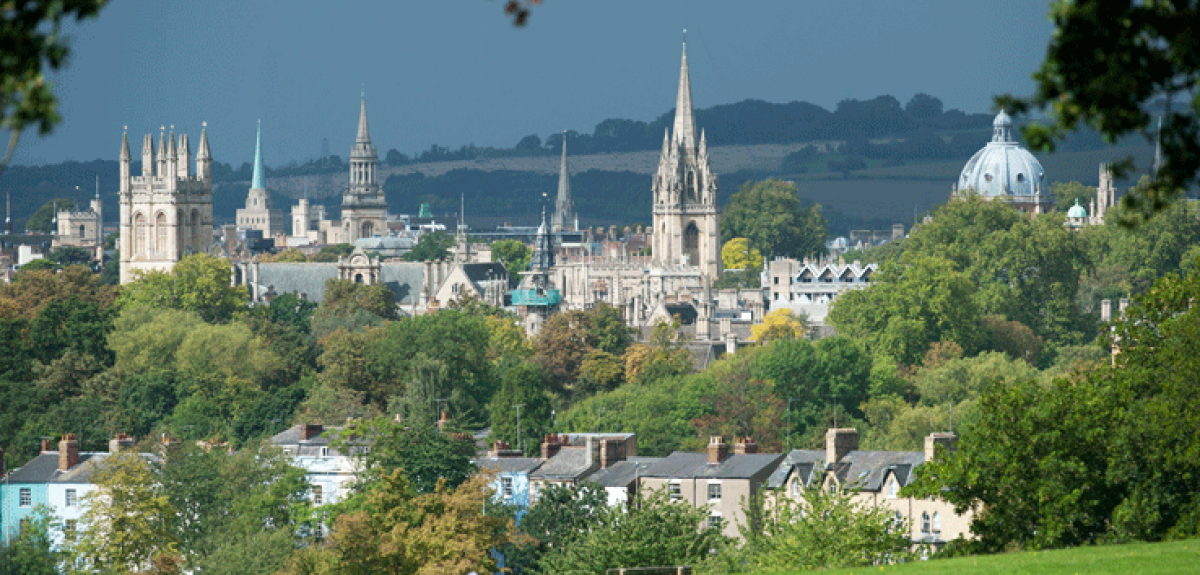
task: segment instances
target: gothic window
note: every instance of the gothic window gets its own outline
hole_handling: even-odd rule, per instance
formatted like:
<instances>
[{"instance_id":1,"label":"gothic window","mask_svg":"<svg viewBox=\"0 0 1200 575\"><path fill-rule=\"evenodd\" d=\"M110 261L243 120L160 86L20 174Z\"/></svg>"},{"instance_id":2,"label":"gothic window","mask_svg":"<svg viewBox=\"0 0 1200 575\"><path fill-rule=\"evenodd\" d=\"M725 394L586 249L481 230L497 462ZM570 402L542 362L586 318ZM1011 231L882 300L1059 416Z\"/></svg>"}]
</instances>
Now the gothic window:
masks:
<instances>
[{"instance_id":1,"label":"gothic window","mask_svg":"<svg viewBox=\"0 0 1200 575\"><path fill-rule=\"evenodd\" d=\"M156 215L155 226L156 239L155 242L155 252L158 254L166 253L168 240L168 231L167 218L165 214L161 212Z\"/></svg>"},{"instance_id":2,"label":"gothic window","mask_svg":"<svg viewBox=\"0 0 1200 575\"><path fill-rule=\"evenodd\" d=\"M694 222L689 222L687 228L685 228L683 240L683 254L686 256L688 265L700 265L699 250L699 241L700 233L698 228Z\"/></svg>"},{"instance_id":3,"label":"gothic window","mask_svg":"<svg viewBox=\"0 0 1200 575\"><path fill-rule=\"evenodd\" d=\"M921 532L925 534L930 533L931 529L931 520L930 516L928 512L923 512L921 518Z\"/></svg>"},{"instance_id":4,"label":"gothic window","mask_svg":"<svg viewBox=\"0 0 1200 575\"><path fill-rule=\"evenodd\" d=\"M82 238L85 236L85 226L80 224L79 229L79 237Z\"/></svg>"},{"instance_id":5,"label":"gothic window","mask_svg":"<svg viewBox=\"0 0 1200 575\"><path fill-rule=\"evenodd\" d=\"M357 273L356 275L355 273L355 280L354 280L356 284L360 284L363 283L363 277L361 273Z\"/></svg>"},{"instance_id":6,"label":"gothic window","mask_svg":"<svg viewBox=\"0 0 1200 575\"><path fill-rule=\"evenodd\" d=\"M137 213L134 218L134 226L132 242L132 255L144 255L146 248L146 229L147 225L146 218L143 213Z\"/></svg>"},{"instance_id":7,"label":"gothic window","mask_svg":"<svg viewBox=\"0 0 1200 575\"><path fill-rule=\"evenodd\" d=\"M361 229L361 237L366 238L370 238L374 235L372 222L363 222Z\"/></svg>"},{"instance_id":8,"label":"gothic window","mask_svg":"<svg viewBox=\"0 0 1200 575\"><path fill-rule=\"evenodd\" d=\"M933 533L937 534L941 534L941 526L940 513L934 511L932 518L932 529Z\"/></svg>"}]
</instances>

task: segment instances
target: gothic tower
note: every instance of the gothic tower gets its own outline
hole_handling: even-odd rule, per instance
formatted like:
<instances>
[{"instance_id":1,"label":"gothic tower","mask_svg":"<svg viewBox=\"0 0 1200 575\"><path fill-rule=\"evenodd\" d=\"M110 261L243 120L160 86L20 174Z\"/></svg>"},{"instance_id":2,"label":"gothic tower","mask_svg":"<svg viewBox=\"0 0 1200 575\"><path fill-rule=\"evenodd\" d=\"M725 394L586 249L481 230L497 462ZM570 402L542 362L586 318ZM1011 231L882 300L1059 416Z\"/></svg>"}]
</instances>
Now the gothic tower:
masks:
<instances>
[{"instance_id":1,"label":"gothic tower","mask_svg":"<svg viewBox=\"0 0 1200 575\"><path fill-rule=\"evenodd\" d=\"M562 142L562 154L560 168L560 175L556 203L556 208L551 220L551 231L556 232L567 230L578 231L578 222L573 201L571 195L569 172L567 163L566 140L567 134L564 130Z\"/></svg>"},{"instance_id":2,"label":"gothic tower","mask_svg":"<svg viewBox=\"0 0 1200 575\"><path fill-rule=\"evenodd\" d=\"M172 131L169 140L163 128L156 154L152 134L143 135L142 176L131 176L131 158L127 133L123 134L120 156L120 281L124 284L137 279L137 272L163 271L168 273L180 259L189 254L206 251L213 241L211 158L205 129L202 130L194 177L189 173L190 149L186 135L181 135L177 141Z\"/></svg>"},{"instance_id":3,"label":"gothic tower","mask_svg":"<svg viewBox=\"0 0 1200 575\"><path fill-rule=\"evenodd\" d=\"M345 243L352 243L358 239L387 234L387 206L383 191L377 177L378 156L370 138L368 127L364 93L361 98L360 115L355 143L350 154L350 175L349 184L344 193L341 214L344 239Z\"/></svg>"},{"instance_id":4,"label":"gothic tower","mask_svg":"<svg viewBox=\"0 0 1200 575\"><path fill-rule=\"evenodd\" d=\"M654 261L660 265L685 265L699 267L706 276L715 280L721 272L717 204L718 177L710 168L705 135L702 130L697 144L685 41L683 51L674 125L665 133L659 165L653 179L653 219L652 252Z\"/></svg>"}]
</instances>

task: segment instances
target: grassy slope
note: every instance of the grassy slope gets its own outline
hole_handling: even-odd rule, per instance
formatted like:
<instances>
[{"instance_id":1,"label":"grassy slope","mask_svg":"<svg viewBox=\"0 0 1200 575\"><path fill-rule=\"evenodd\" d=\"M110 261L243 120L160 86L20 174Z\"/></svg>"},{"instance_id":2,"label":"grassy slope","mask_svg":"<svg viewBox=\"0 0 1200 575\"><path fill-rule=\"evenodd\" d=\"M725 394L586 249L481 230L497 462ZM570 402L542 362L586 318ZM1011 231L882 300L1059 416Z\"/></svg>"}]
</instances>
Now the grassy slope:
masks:
<instances>
[{"instance_id":1,"label":"grassy slope","mask_svg":"<svg viewBox=\"0 0 1200 575\"><path fill-rule=\"evenodd\" d=\"M902 575L909 574L935 575L968 574L1016 574L1056 575L1061 574L1155 574L1192 573L1200 572L1200 538L1180 541L1085 547L1050 551L1024 552L998 555L967 557L881 567L865 567L820 572L829 575L873 574L877 573ZM770 575L788 575L801 572L778 572Z\"/></svg>"}]
</instances>

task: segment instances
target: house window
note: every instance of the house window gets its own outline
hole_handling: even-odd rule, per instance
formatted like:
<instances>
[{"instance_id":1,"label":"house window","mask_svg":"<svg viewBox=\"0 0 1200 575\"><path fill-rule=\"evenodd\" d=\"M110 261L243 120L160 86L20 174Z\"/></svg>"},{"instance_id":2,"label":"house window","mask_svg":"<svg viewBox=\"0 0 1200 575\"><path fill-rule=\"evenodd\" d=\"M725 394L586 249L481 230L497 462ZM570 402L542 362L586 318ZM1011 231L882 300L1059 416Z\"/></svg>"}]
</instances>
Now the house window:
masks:
<instances>
[{"instance_id":1,"label":"house window","mask_svg":"<svg viewBox=\"0 0 1200 575\"><path fill-rule=\"evenodd\" d=\"M64 539L67 541L74 541L75 539L77 528L77 519L66 519L63 524L63 529Z\"/></svg>"},{"instance_id":2,"label":"house window","mask_svg":"<svg viewBox=\"0 0 1200 575\"><path fill-rule=\"evenodd\" d=\"M65 507L77 507L77 489L66 489L65 492Z\"/></svg>"},{"instance_id":3,"label":"house window","mask_svg":"<svg viewBox=\"0 0 1200 575\"><path fill-rule=\"evenodd\" d=\"M721 499L721 484L717 483L709 483L708 486L708 500L717 500Z\"/></svg>"},{"instance_id":4,"label":"house window","mask_svg":"<svg viewBox=\"0 0 1200 575\"><path fill-rule=\"evenodd\" d=\"M798 478L793 480L791 484L791 494L793 498L797 498L800 496L801 488L801 483Z\"/></svg>"},{"instance_id":5,"label":"house window","mask_svg":"<svg viewBox=\"0 0 1200 575\"><path fill-rule=\"evenodd\" d=\"M20 488L19 493L19 507L31 507L32 503L32 494L30 488Z\"/></svg>"},{"instance_id":6,"label":"house window","mask_svg":"<svg viewBox=\"0 0 1200 575\"><path fill-rule=\"evenodd\" d=\"M903 514L899 511L895 511L893 519L893 525L897 528L903 527L904 519Z\"/></svg>"},{"instance_id":7,"label":"house window","mask_svg":"<svg viewBox=\"0 0 1200 575\"><path fill-rule=\"evenodd\" d=\"M322 457L328 457L329 455L329 448L327 447L320 447L319 453L321 458Z\"/></svg>"},{"instance_id":8,"label":"house window","mask_svg":"<svg viewBox=\"0 0 1200 575\"><path fill-rule=\"evenodd\" d=\"M669 496L672 501L677 501L681 499L681 488L680 484L676 483L671 483L668 488L668 492Z\"/></svg>"},{"instance_id":9,"label":"house window","mask_svg":"<svg viewBox=\"0 0 1200 575\"><path fill-rule=\"evenodd\" d=\"M709 526L714 529L721 529L723 524L723 520L722 516L715 514L709 516Z\"/></svg>"},{"instance_id":10,"label":"house window","mask_svg":"<svg viewBox=\"0 0 1200 575\"><path fill-rule=\"evenodd\" d=\"M513 480L511 477L502 477L501 480L502 491L502 495L504 499L512 499L514 495L514 491Z\"/></svg>"},{"instance_id":11,"label":"house window","mask_svg":"<svg viewBox=\"0 0 1200 575\"><path fill-rule=\"evenodd\" d=\"M931 520L930 516L927 512L923 512L921 518L921 532L924 534L929 534L931 531Z\"/></svg>"},{"instance_id":12,"label":"house window","mask_svg":"<svg viewBox=\"0 0 1200 575\"><path fill-rule=\"evenodd\" d=\"M312 501L314 505L323 505L323 491L322 486L318 485L313 485L311 490L312 496Z\"/></svg>"},{"instance_id":13,"label":"house window","mask_svg":"<svg viewBox=\"0 0 1200 575\"><path fill-rule=\"evenodd\" d=\"M935 512L932 517L932 530L934 534L941 534L941 526L940 513Z\"/></svg>"},{"instance_id":14,"label":"house window","mask_svg":"<svg viewBox=\"0 0 1200 575\"><path fill-rule=\"evenodd\" d=\"M896 499L898 496L898 488L899 490L898 482L894 480L889 482L887 490L887 495L889 499Z\"/></svg>"}]
</instances>

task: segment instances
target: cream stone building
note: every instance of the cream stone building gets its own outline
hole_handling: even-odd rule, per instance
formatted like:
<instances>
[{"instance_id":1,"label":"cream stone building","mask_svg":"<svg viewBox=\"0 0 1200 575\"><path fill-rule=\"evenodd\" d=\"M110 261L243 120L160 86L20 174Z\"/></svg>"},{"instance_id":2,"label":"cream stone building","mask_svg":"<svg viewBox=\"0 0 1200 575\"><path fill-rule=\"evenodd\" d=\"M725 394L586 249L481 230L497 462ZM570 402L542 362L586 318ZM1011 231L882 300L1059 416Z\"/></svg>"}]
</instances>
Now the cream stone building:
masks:
<instances>
[{"instance_id":1,"label":"cream stone building","mask_svg":"<svg viewBox=\"0 0 1200 575\"><path fill-rule=\"evenodd\" d=\"M832 490L853 490L852 499L859 503L891 509L896 522L909 522L910 536L914 544L928 544L936 549L957 538L971 538L970 524L975 513L956 514L952 504L941 500L900 496L900 490L912 482L919 467L937 457L938 450L953 450L957 437L950 433L934 433L925 437L924 452L885 451L858 451L858 431L852 428L828 429L825 450L792 450L771 476L767 486L780 491L781 495L800 501L811 487Z\"/></svg>"},{"instance_id":2,"label":"cream stone building","mask_svg":"<svg viewBox=\"0 0 1200 575\"><path fill-rule=\"evenodd\" d=\"M369 134L364 93L360 103L360 115L355 143L350 154L350 174L349 183L344 193L341 209L342 234L340 238L326 239L330 243L352 243L356 240L387 234L387 214L388 206L378 176L378 156Z\"/></svg>"},{"instance_id":3,"label":"cream stone building","mask_svg":"<svg viewBox=\"0 0 1200 575\"><path fill-rule=\"evenodd\" d=\"M255 230L260 231L266 239L285 232L287 222L282 211L274 209L270 195L265 185L264 172L261 150L261 122L257 130L252 182L248 194L244 208L237 210L236 217L238 231Z\"/></svg>"},{"instance_id":4,"label":"cream stone building","mask_svg":"<svg viewBox=\"0 0 1200 575\"><path fill-rule=\"evenodd\" d=\"M93 252L93 258L99 261L103 256L103 204L100 198L98 178L95 196L90 202L88 210L61 210L56 212L56 235L51 245L55 248L69 246L87 248Z\"/></svg>"},{"instance_id":5,"label":"cream stone building","mask_svg":"<svg viewBox=\"0 0 1200 575\"><path fill-rule=\"evenodd\" d=\"M151 134L143 135L142 175L131 176L131 158L127 132L123 136L120 157L120 281L125 284L135 279L138 271L170 271L178 261L187 255L206 251L213 244L212 160L205 128L201 133L194 174L190 170L191 154L187 134L181 134L177 141L173 132L168 136L163 128L156 151Z\"/></svg>"}]
</instances>

